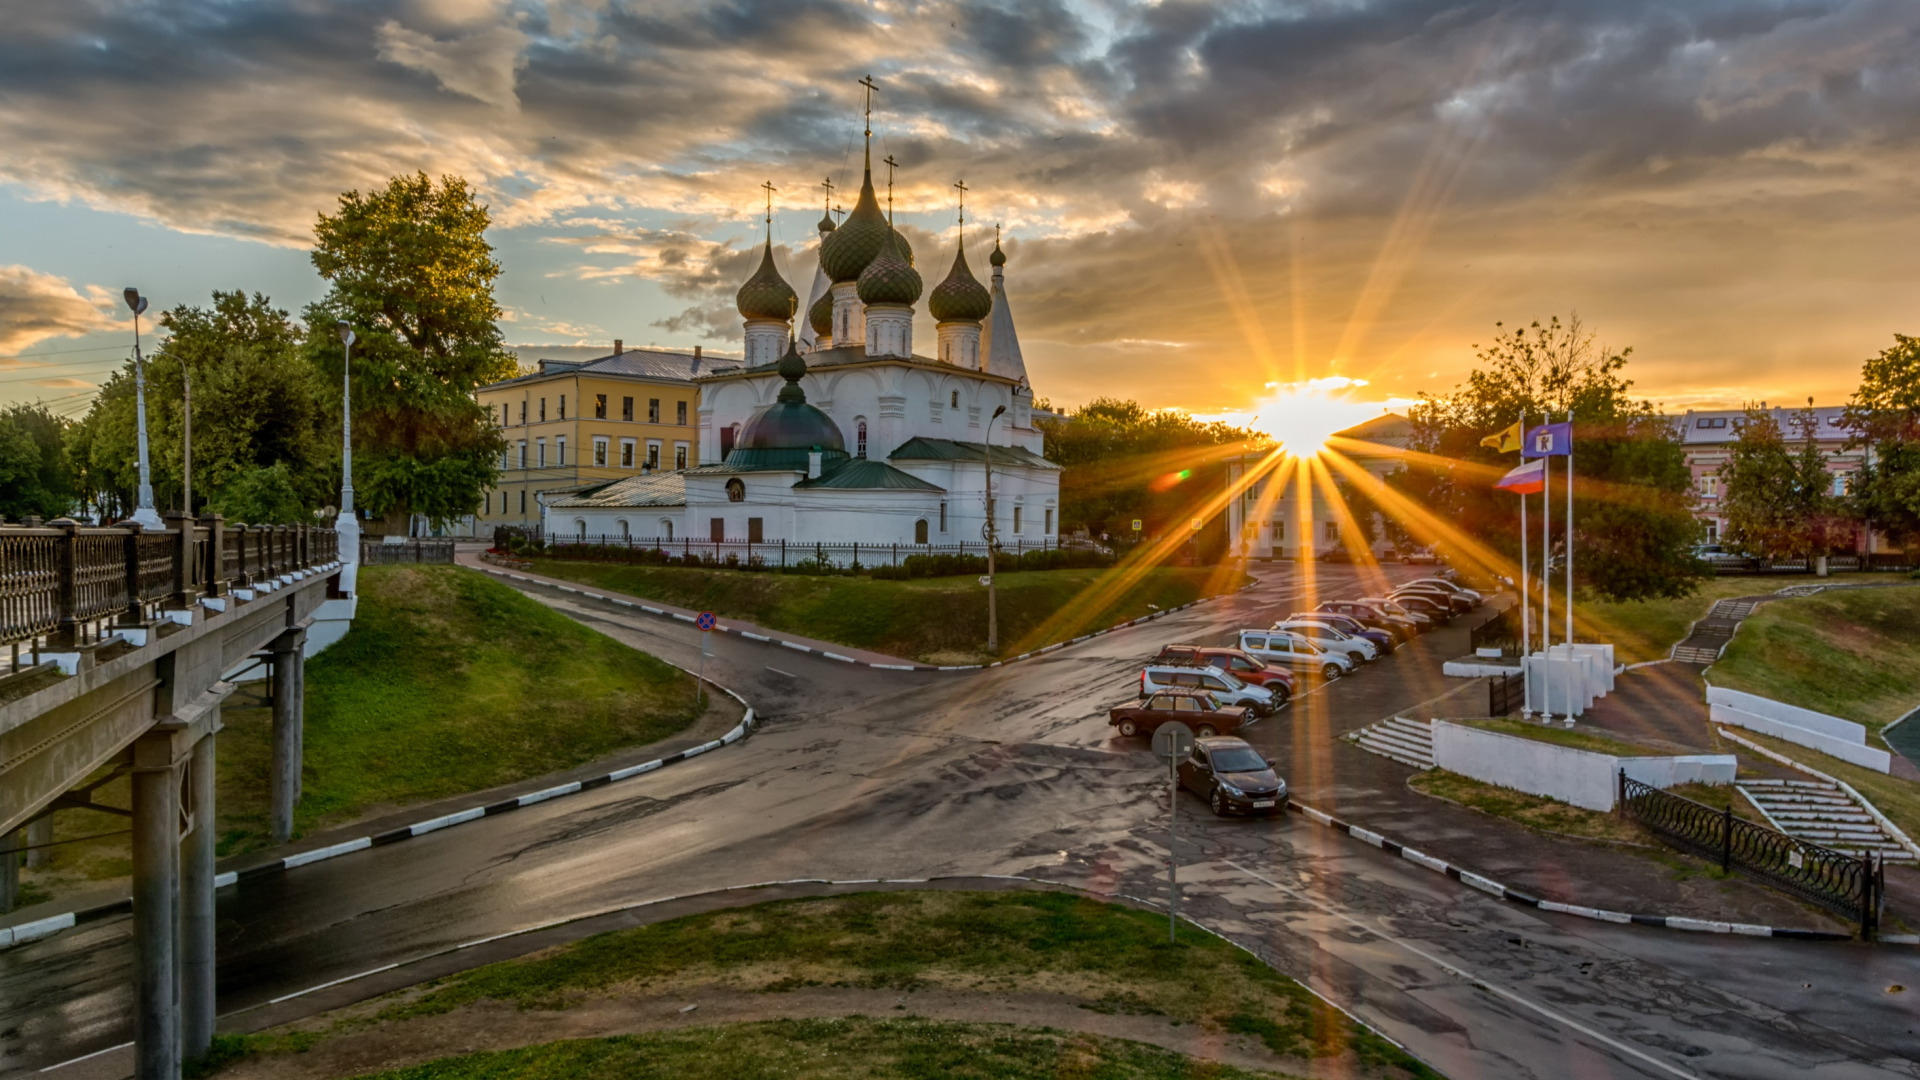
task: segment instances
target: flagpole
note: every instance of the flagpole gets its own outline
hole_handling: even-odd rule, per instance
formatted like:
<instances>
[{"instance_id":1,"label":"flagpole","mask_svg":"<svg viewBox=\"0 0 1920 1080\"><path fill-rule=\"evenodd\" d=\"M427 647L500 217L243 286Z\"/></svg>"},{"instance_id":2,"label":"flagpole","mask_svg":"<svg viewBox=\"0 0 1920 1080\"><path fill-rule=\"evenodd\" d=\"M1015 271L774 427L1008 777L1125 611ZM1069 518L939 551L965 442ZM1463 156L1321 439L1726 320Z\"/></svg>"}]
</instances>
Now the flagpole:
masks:
<instances>
[{"instance_id":1,"label":"flagpole","mask_svg":"<svg viewBox=\"0 0 1920 1080\"><path fill-rule=\"evenodd\" d=\"M1550 461L1543 456L1542 485L1543 504L1542 515L1542 630L1543 690L1547 695L1542 707L1543 722L1550 722L1552 717L1549 667L1551 644L1551 600L1550 596L1551 570L1550 519L1551 514ZM1550 421L1550 412L1543 411L1543 421Z\"/></svg>"},{"instance_id":2,"label":"flagpole","mask_svg":"<svg viewBox=\"0 0 1920 1080\"><path fill-rule=\"evenodd\" d=\"M1567 413L1568 431L1566 518L1565 526L1567 551L1566 556L1565 641L1571 651L1574 618L1573 609L1573 549L1574 545L1573 518L1573 485L1574 465L1572 447L1572 430L1573 414L1570 408Z\"/></svg>"},{"instance_id":3,"label":"flagpole","mask_svg":"<svg viewBox=\"0 0 1920 1080\"><path fill-rule=\"evenodd\" d=\"M1530 570L1529 566L1527 505L1528 497L1523 491L1520 495L1521 527L1521 548L1522 564L1519 578L1523 636L1522 661L1523 689L1523 719L1532 717L1531 680L1526 677L1526 669L1531 651L1531 615L1529 589ZM1525 464L1525 409L1519 418L1521 464Z\"/></svg>"}]
</instances>

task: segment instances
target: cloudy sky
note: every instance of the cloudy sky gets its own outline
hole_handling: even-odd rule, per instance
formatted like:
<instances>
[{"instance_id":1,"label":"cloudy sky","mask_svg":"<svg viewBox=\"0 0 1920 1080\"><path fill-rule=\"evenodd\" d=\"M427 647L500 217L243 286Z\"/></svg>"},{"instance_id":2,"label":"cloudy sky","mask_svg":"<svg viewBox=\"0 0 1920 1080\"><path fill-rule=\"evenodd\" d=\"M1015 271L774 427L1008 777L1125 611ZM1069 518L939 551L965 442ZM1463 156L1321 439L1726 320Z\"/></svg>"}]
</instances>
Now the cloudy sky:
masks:
<instances>
[{"instance_id":1,"label":"cloudy sky","mask_svg":"<svg viewBox=\"0 0 1920 1080\"><path fill-rule=\"evenodd\" d=\"M1111 393L1208 414L1244 410L1266 385L1345 376L1367 402L1451 387L1494 326L1577 311L1612 346L1633 346L1638 389L1669 407L1845 398L1864 358L1920 325L1920 5L1907 0L1373 0L1275 2L680 0L0 0L0 400L41 398L71 412L126 350L121 286L140 285L158 307L206 302L211 289L262 290L293 311L322 292L305 253L314 219L342 193L411 170L466 175L491 204L509 341L530 345L626 343L738 348L732 297L761 241L761 182L778 185L773 233L781 267L805 294L826 177L849 208L860 177L860 76L877 80L875 155L900 161L895 201L924 275L937 281L953 257L955 178L969 184L968 247L981 271L996 221L1007 236L1009 290L1038 393L1064 405Z\"/></svg>"}]
</instances>

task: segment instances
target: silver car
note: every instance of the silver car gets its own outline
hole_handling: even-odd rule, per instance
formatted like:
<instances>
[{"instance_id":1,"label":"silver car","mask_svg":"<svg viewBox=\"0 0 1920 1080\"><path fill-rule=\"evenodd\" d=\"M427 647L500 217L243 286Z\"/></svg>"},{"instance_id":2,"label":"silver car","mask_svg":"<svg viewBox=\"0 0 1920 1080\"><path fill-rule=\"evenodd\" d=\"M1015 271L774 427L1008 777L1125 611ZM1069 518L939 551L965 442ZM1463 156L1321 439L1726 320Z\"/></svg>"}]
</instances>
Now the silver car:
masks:
<instances>
[{"instance_id":1,"label":"silver car","mask_svg":"<svg viewBox=\"0 0 1920 1080\"><path fill-rule=\"evenodd\" d=\"M1327 652L1345 654L1357 664L1368 662L1378 658L1379 649L1373 642L1347 634L1343 631L1323 623L1307 620L1289 620L1274 624L1271 631L1286 631L1306 639Z\"/></svg>"},{"instance_id":2,"label":"silver car","mask_svg":"<svg viewBox=\"0 0 1920 1080\"><path fill-rule=\"evenodd\" d=\"M1306 638L1290 631L1244 630L1239 633L1239 649L1268 662L1286 665L1296 669L1315 672L1330 680L1352 672L1357 664L1344 652L1336 653L1325 650Z\"/></svg>"}]
</instances>

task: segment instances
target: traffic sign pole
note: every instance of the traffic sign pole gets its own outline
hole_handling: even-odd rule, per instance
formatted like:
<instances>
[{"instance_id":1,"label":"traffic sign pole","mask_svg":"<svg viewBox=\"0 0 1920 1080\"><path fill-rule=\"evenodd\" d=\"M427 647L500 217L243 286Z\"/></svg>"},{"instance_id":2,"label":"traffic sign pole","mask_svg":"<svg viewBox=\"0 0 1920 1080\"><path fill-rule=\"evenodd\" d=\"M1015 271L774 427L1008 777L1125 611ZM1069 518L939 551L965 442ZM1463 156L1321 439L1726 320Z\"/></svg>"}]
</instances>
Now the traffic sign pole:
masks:
<instances>
[{"instance_id":1,"label":"traffic sign pole","mask_svg":"<svg viewBox=\"0 0 1920 1080\"><path fill-rule=\"evenodd\" d=\"M696 619L696 625L702 632L700 655L698 663L694 700L695 709L700 707L704 685L704 665L710 650L710 638L711 632L717 624L717 615L710 611L700 613Z\"/></svg>"},{"instance_id":2,"label":"traffic sign pole","mask_svg":"<svg viewBox=\"0 0 1920 1080\"><path fill-rule=\"evenodd\" d=\"M1166 761L1169 769L1169 846L1168 869L1169 897L1169 944L1177 943L1177 924L1178 894L1176 841L1178 781L1177 770L1180 758L1191 752L1194 738L1192 730L1182 722L1172 721L1159 726L1153 733L1152 744L1154 753Z\"/></svg>"}]
</instances>

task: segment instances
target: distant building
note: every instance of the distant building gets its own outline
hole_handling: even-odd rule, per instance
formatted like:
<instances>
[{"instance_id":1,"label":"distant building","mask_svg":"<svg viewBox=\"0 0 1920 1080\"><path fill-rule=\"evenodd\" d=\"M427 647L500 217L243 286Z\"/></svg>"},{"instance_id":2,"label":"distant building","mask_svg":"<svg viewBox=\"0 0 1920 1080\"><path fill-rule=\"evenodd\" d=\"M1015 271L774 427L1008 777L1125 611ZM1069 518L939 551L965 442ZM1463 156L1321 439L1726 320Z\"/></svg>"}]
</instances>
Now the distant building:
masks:
<instances>
[{"instance_id":1,"label":"distant building","mask_svg":"<svg viewBox=\"0 0 1920 1080\"><path fill-rule=\"evenodd\" d=\"M1328 466L1312 467L1304 477L1289 461L1253 482L1227 506L1227 524L1230 557L1260 559L1312 559L1333 549L1351 549L1349 538L1358 543L1361 536L1350 513L1332 485L1339 473ZM1378 478L1400 467L1412 435L1412 425L1404 416L1388 413L1337 433L1340 454ZM1250 453L1228 461L1228 483L1231 488L1268 457L1263 453ZM1383 530L1377 527L1371 549L1377 555L1393 549ZM1303 486L1310 494L1303 499Z\"/></svg>"},{"instance_id":2,"label":"distant building","mask_svg":"<svg viewBox=\"0 0 1920 1080\"><path fill-rule=\"evenodd\" d=\"M474 395L507 443L499 478L469 530L476 535L489 535L496 525L533 526L542 522L541 498L643 474L692 468L700 464L697 430L699 391L693 380L722 366L737 367L739 360L706 356L698 346L690 353L652 349L628 350L617 340L611 354L587 361L539 360L536 372L483 387Z\"/></svg>"},{"instance_id":3,"label":"distant building","mask_svg":"<svg viewBox=\"0 0 1920 1080\"><path fill-rule=\"evenodd\" d=\"M1725 485L1718 473L1731 457L1731 444L1738 439L1740 425L1746 417L1745 410L1689 411L1676 420L1688 466L1693 476L1697 515L1705 528L1707 542L1719 542L1726 521L1720 511ZM1846 423L1844 407L1826 407L1810 409L1814 438L1824 456L1834 495L1845 495L1849 489L1852 475L1864 462L1865 448L1847 448L1854 431ZM1806 409L1772 408L1768 410L1790 447L1797 449L1807 437L1802 422ZM1866 550L1865 536L1861 538L1861 550Z\"/></svg>"}]
</instances>

